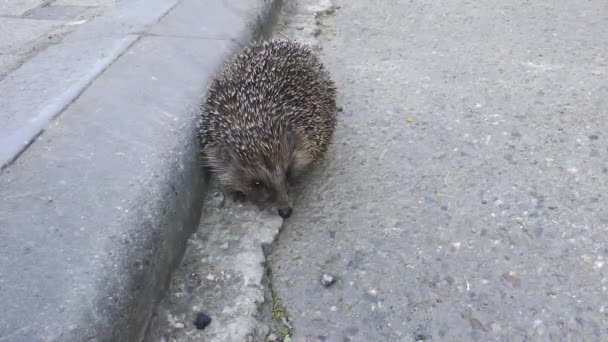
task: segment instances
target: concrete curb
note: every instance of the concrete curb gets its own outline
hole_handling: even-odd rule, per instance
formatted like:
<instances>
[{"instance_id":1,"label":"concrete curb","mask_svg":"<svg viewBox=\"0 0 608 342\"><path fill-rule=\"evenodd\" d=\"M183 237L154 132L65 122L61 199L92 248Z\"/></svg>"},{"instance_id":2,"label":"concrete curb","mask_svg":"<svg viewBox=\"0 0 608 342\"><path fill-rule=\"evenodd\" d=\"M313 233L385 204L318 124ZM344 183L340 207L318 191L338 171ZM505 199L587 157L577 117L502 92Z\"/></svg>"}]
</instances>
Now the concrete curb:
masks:
<instances>
[{"instance_id":1,"label":"concrete curb","mask_svg":"<svg viewBox=\"0 0 608 342\"><path fill-rule=\"evenodd\" d=\"M0 299L4 310L0 322L0 341L137 341L142 339L152 312L166 288L169 275L181 258L186 241L198 224L206 185L196 156L195 125L198 107L207 83L222 62L250 40L270 31L272 19L280 5L280 0L219 0L207 2L182 0L156 23L132 26L137 30L115 33L118 40L135 34L136 41L83 90L24 152L0 174ZM104 31L103 18L91 25L90 32L77 31L65 39L78 41ZM171 1L154 0L145 3L159 2L161 8Z\"/></svg>"}]
</instances>

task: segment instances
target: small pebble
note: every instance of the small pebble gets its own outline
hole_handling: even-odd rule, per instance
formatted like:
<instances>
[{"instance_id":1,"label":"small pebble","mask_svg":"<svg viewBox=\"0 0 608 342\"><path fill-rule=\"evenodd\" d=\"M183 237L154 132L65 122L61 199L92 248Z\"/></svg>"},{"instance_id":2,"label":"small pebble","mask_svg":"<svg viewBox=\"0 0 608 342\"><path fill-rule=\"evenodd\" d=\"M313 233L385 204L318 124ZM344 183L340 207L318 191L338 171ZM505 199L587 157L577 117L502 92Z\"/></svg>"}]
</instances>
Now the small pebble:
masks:
<instances>
[{"instance_id":1,"label":"small pebble","mask_svg":"<svg viewBox=\"0 0 608 342\"><path fill-rule=\"evenodd\" d=\"M195 325L197 329L201 330L206 328L210 323L211 322L211 318L207 315L203 313L199 313L197 316L195 322L194 320L194 325Z\"/></svg>"},{"instance_id":2,"label":"small pebble","mask_svg":"<svg viewBox=\"0 0 608 342\"><path fill-rule=\"evenodd\" d=\"M175 328L180 329L182 329L186 326L183 323L179 322L174 324Z\"/></svg>"},{"instance_id":3,"label":"small pebble","mask_svg":"<svg viewBox=\"0 0 608 342\"><path fill-rule=\"evenodd\" d=\"M267 336L267 341L271 342L278 341L279 339L277 334L273 333L272 333Z\"/></svg>"},{"instance_id":4,"label":"small pebble","mask_svg":"<svg viewBox=\"0 0 608 342\"><path fill-rule=\"evenodd\" d=\"M335 277L329 274L325 273L324 272L321 278L321 284L326 287L328 287L334 284L336 280Z\"/></svg>"}]
</instances>

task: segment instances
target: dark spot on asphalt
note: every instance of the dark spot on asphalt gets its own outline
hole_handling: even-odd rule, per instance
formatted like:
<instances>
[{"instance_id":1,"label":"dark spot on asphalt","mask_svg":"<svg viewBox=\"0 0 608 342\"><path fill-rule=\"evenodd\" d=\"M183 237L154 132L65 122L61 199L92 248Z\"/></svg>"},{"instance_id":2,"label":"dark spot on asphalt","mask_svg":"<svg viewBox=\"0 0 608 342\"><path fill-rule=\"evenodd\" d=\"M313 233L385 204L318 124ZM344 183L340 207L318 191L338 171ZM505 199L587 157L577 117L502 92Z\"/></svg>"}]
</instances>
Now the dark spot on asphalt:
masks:
<instances>
[{"instance_id":1,"label":"dark spot on asphalt","mask_svg":"<svg viewBox=\"0 0 608 342\"><path fill-rule=\"evenodd\" d=\"M194 322L195 327L200 330L205 329L211 322L211 318L207 315L203 313L199 313L196 318Z\"/></svg>"},{"instance_id":2,"label":"dark spot on asphalt","mask_svg":"<svg viewBox=\"0 0 608 342\"><path fill-rule=\"evenodd\" d=\"M421 333L416 333L415 336L415 341L426 341L431 339L432 338L428 335Z\"/></svg>"},{"instance_id":3,"label":"dark spot on asphalt","mask_svg":"<svg viewBox=\"0 0 608 342\"><path fill-rule=\"evenodd\" d=\"M590 140L595 141L593 140L597 140L599 139L598 135L590 135L589 138Z\"/></svg>"}]
</instances>

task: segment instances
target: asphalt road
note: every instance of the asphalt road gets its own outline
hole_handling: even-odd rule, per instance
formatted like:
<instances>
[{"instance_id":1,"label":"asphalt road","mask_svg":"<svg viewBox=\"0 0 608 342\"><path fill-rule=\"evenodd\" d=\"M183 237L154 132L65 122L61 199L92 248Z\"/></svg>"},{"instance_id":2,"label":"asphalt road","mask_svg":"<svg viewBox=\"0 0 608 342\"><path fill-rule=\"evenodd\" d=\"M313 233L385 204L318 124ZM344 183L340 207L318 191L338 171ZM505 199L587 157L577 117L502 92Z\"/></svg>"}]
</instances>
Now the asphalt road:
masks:
<instances>
[{"instance_id":1,"label":"asphalt road","mask_svg":"<svg viewBox=\"0 0 608 342\"><path fill-rule=\"evenodd\" d=\"M488 2L457 0L433 1L394 1L337 0L335 13L319 17L321 54L339 86L342 111L335 143L324 166L314 173L300 190L293 217L286 221L271 258L274 288L295 326L294 339L341 341L471 341L560 341L573 340L600 341L608 338L608 149L607 119L608 111L608 3L602 0L506 1ZM311 30L308 7L319 0L299 0L288 9L284 33L297 39ZM341 281L326 290L318 281L323 271L336 275Z\"/></svg>"}]
</instances>

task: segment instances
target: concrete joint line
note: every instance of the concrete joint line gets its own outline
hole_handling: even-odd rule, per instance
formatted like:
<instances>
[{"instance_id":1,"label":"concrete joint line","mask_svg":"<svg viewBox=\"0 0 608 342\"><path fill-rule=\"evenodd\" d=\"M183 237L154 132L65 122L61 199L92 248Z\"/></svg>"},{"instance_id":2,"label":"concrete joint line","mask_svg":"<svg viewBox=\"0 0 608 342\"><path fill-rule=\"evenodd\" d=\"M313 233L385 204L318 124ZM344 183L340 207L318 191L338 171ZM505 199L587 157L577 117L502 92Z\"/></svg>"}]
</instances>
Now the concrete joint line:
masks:
<instances>
[{"instance_id":1,"label":"concrete joint line","mask_svg":"<svg viewBox=\"0 0 608 342\"><path fill-rule=\"evenodd\" d=\"M28 120L28 125L25 125L8 134L0 138L0 146L5 146L5 148L0 150L0 168L4 169L20 155L43 131L50 121L61 113L66 108L77 99L94 80L138 40L139 36L133 35L129 35L116 42L112 50L105 57L98 61L82 79L71 86L57 98L53 100L47 105L35 116Z\"/></svg>"}]
</instances>

